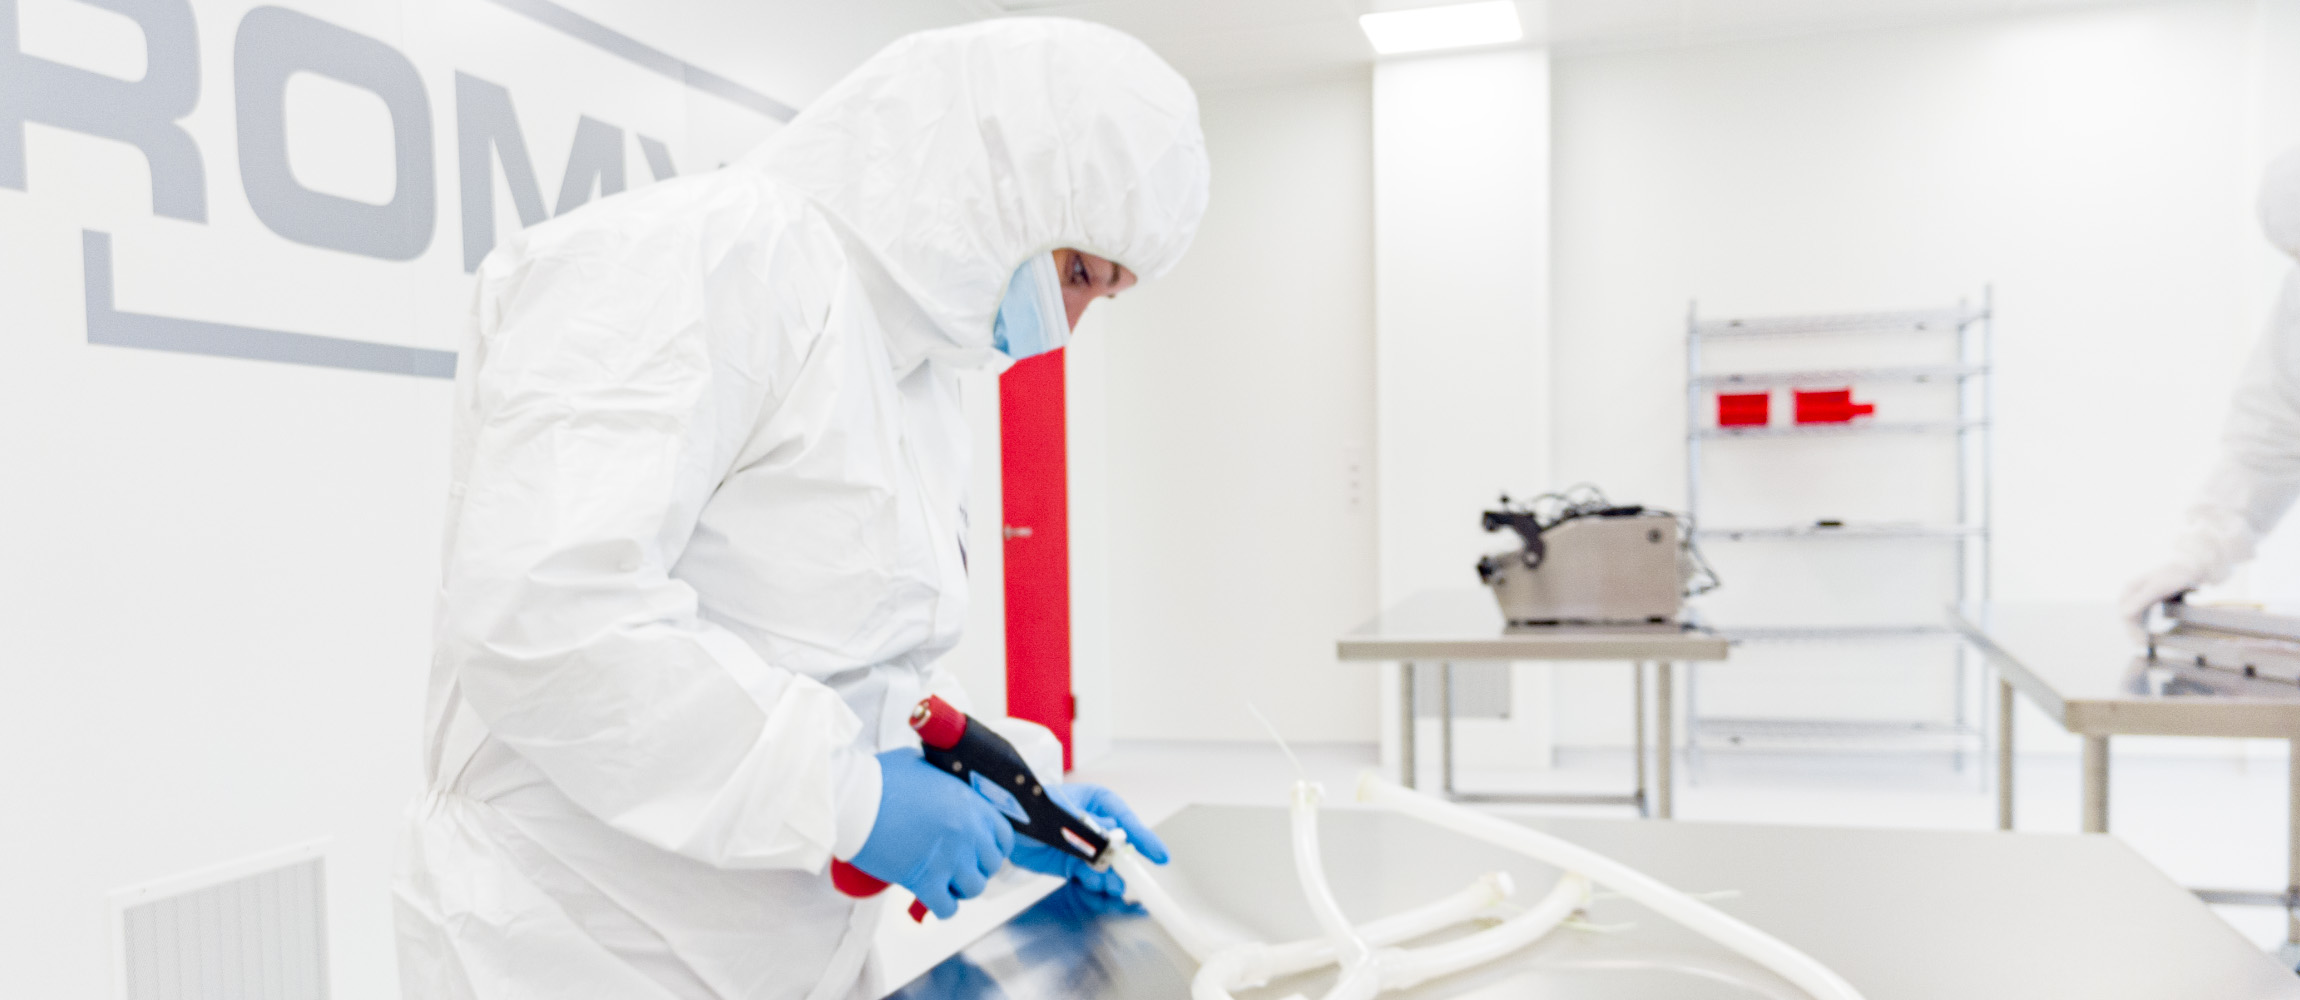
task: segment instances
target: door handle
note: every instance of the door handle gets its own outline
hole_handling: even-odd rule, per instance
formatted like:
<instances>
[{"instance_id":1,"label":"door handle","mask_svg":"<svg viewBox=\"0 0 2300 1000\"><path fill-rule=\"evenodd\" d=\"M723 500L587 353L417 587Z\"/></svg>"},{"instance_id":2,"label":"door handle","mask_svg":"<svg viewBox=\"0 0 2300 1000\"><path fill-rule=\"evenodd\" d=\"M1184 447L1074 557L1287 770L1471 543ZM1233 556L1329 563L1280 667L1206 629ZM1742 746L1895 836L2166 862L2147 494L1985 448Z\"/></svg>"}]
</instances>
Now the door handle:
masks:
<instances>
[{"instance_id":1,"label":"door handle","mask_svg":"<svg viewBox=\"0 0 2300 1000\"><path fill-rule=\"evenodd\" d=\"M1028 526L1002 525L1002 533L1004 538L1010 540L1021 538L1031 538L1034 530Z\"/></svg>"}]
</instances>

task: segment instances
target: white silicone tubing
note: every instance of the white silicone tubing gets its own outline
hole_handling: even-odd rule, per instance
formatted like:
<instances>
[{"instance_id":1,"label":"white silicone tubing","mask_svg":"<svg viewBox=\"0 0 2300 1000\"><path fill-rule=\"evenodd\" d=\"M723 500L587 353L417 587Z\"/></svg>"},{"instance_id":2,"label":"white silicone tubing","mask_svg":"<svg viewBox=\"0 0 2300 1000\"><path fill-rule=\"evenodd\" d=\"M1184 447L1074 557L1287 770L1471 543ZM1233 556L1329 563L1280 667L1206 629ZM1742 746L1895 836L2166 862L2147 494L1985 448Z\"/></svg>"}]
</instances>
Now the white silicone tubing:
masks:
<instances>
[{"instance_id":1,"label":"white silicone tubing","mask_svg":"<svg viewBox=\"0 0 2300 1000\"><path fill-rule=\"evenodd\" d=\"M1382 988L1388 990L1407 989L1419 983L1494 961L1547 935L1586 904L1591 883L1577 873L1567 872L1539 904L1499 924L1463 938L1429 947L1386 953L1382 957Z\"/></svg>"},{"instance_id":2,"label":"white silicone tubing","mask_svg":"<svg viewBox=\"0 0 2300 1000\"><path fill-rule=\"evenodd\" d=\"M1313 915L1342 968L1335 985L1325 996L1325 1000L1371 1000L1381 989L1381 970L1370 946L1351 928L1339 907L1323 871L1316 812L1321 790L1314 784L1305 780L1294 783L1290 817L1296 874Z\"/></svg>"},{"instance_id":3,"label":"white silicone tubing","mask_svg":"<svg viewBox=\"0 0 2300 1000\"><path fill-rule=\"evenodd\" d=\"M1507 873L1491 872L1456 893L1420 907L1374 921L1357 928L1358 935L1366 944L1378 948L1418 938L1466 921L1487 911L1510 896L1511 886ZM1321 937L1275 945L1247 944L1223 950L1214 957L1231 970L1219 979L1229 989L1257 987L1272 979L1336 963L1331 942Z\"/></svg>"},{"instance_id":4,"label":"white silicone tubing","mask_svg":"<svg viewBox=\"0 0 2300 1000\"><path fill-rule=\"evenodd\" d=\"M1113 853L1112 864L1128 885L1127 897L1141 904L1193 959L1203 963L1222 953L1236 952L1244 979L1230 981L1237 986L1254 986L1273 978L1333 963L1331 944L1320 937L1280 944L1222 943L1179 904L1156 879L1153 866L1128 846ZM1488 872L1456 892L1416 908L1391 915L1363 925L1357 932L1370 945L1379 947L1421 937L1467 920L1506 900L1513 892L1513 883L1506 872Z\"/></svg>"},{"instance_id":5,"label":"white silicone tubing","mask_svg":"<svg viewBox=\"0 0 2300 1000\"><path fill-rule=\"evenodd\" d=\"M1321 792L1318 786L1307 781L1297 781L1293 788L1291 808L1291 828L1295 869L1312 914L1345 970L1368 962L1373 950L1351 927L1341 911L1323 871L1317 820L1317 807Z\"/></svg>"},{"instance_id":6,"label":"white silicone tubing","mask_svg":"<svg viewBox=\"0 0 2300 1000\"><path fill-rule=\"evenodd\" d=\"M1553 930L1587 901L1588 881L1569 870L1541 903L1499 924L1454 941L1418 949L1390 949L1369 953L1366 943L1350 927L1335 902L1322 867L1316 812L1320 791L1313 783L1296 783L1291 816L1297 873L1315 916L1338 954L1343 955L1343 975L1325 1000L1365 1000L1379 991L1401 989L1488 962L1528 945Z\"/></svg>"},{"instance_id":7,"label":"white silicone tubing","mask_svg":"<svg viewBox=\"0 0 2300 1000\"><path fill-rule=\"evenodd\" d=\"M1572 843L1401 788L1368 774L1359 782L1358 799L1548 862L1566 872L1537 905L1466 937L1418 949L1388 948L1488 913L1513 888L1506 873L1490 873L1463 890L1420 907L1352 929L1341 913L1322 870L1316 824L1317 788L1306 783L1296 784L1292 814L1296 871L1324 937L1275 945L1221 942L1164 890L1145 861L1121 840L1112 862L1129 885L1129 897L1140 903L1201 966L1192 983L1192 1000L1234 1000L1231 989L1259 986L1276 977L1336 963L1336 955L1346 955L1339 979L1323 1000L1361 1000L1495 960L1541 939L1587 902L1591 881L1603 884L1765 967L1817 1000L1862 1000L1851 985L1809 956L1642 873Z\"/></svg>"},{"instance_id":8,"label":"white silicone tubing","mask_svg":"<svg viewBox=\"0 0 2300 1000\"><path fill-rule=\"evenodd\" d=\"M1119 873L1127 888L1126 897L1142 905L1149 913L1190 956L1204 966L1222 949L1221 944L1167 892L1151 873L1151 865L1128 844L1124 843L1122 831L1113 831L1112 867Z\"/></svg>"},{"instance_id":9,"label":"white silicone tubing","mask_svg":"<svg viewBox=\"0 0 2300 1000\"><path fill-rule=\"evenodd\" d=\"M1819 1000L1862 1000L1858 991L1836 973L1804 953L1645 874L1579 845L1444 801L1403 789L1368 771L1358 783L1358 799L1509 849L1571 872L1578 872L1762 965Z\"/></svg>"},{"instance_id":10,"label":"white silicone tubing","mask_svg":"<svg viewBox=\"0 0 2300 1000\"><path fill-rule=\"evenodd\" d=\"M1202 967L1192 986L1195 1000L1228 1000L1231 989L1257 987L1279 977L1334 964L1332 943L1320 937L1278 944L1251 942L1223 945L1175 900L1154 877L1151 865L1127 846L1113 854L1113 865L1126 881L1129 897L1140 904ZM1418 938L1469 920L1509 898L1513 882L1505 872L1489 872L1462 889L1430 903L1365 924L1356 932L1369 946L1380 947Z\"/></svg>"}]
</instances>

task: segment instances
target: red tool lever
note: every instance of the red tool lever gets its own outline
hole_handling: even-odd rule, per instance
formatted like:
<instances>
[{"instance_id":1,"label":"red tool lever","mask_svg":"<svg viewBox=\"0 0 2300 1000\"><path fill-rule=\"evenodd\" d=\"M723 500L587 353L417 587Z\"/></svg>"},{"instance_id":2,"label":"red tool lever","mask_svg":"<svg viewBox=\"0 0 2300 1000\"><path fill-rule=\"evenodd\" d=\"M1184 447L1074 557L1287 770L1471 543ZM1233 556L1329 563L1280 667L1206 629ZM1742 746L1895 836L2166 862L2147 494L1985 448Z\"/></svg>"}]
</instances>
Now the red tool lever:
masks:
<instances>
[{"instance_id":1,"label":"red tool lever","mask_svg":"<svg viewBox=\"0 0 2300 1000\"><path fill-rule=\"evenodd\" d=\"M929 696L915 708L909 720L911 726L926 746L945 751L953 750L964 735L970 720L967 715L936 696ZM867 898L887 889L888 883L840 859L833 859L830 868L832 882L839 891L855 898ZM923 902L915 899L908 912L914 922L922 922L929 911Z\"/></svg>"}]
</instances>

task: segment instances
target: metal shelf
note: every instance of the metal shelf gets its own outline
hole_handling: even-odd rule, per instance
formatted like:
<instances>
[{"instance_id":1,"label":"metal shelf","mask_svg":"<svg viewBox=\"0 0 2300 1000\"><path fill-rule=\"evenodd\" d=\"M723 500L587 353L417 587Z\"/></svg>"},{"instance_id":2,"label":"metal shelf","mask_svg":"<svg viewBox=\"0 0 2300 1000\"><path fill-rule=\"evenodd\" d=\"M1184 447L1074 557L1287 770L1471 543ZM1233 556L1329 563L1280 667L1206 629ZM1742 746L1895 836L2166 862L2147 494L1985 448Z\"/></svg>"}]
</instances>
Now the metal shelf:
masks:
<instances>
[{"instance_id":1,"label":"metal shelf","mask_svg":"<svg viewBox=\"0 0 2300 1000\"><path fill-rule=\"evenodd\" d=\"M1819 539L1837 540L1890 539L1961 539L1984 536L1987 529L1977 525L1934 525L1887 523L1849 523L1833 526L1815 524L1756 527L1703 528L1695 532L1696 540L1722 540L1726 541Z\"/></svg>"},{"instance_id":2,"label":"metal shelf","mask_svg":"<svg viewBox=\"0 0 2300 1000\"><path fill-rule=\"evenodd\" d=\"M1692 384L1705 388L1773 388L1801 386L1843 385L1856 383L1956 381L1987 374L1987 367L1978 365L1918 365L1868 368L1827 369L1803 371L1743 372L1709 374L1696 377Z\"/></svg>"},{"instance_id":3,"label":"metal shelf","mask_svg":"<svg viewBox=\"0 0 2300 1000\"><path fill-rule=\"evenodd\" d=\"M1925 333L1958 332L1966 325L1988 318L1988 311L1967 312L1959 308L1870 313L1767 317L1714 320L1692 324L1692 336L1704 339L1820 334L1890 333Z\"/></svg>"},{"instance_id":4,"label":"metal shelf","mask_svg":"<svg viewBox=\"0 0 2300 1000\"><path fill-rule=\"evenodd\" d=\"M1796 424L1776 426L1720 427L1702 427L1694 432L1697 437L1709 439L1821 437L1879 434L1943 434L1985 428L1988 423L1977 421L1959 421Z\"/></svg>"},{"instance_id":5,"label":"metal shelf","mask_svg":"<svg viewBox=\"0 0 2300 1000\"><path fill-rule=\"evenodd\" d=\"M1960 752L1979 742L1985 749L1988 731L1977 725L1914 720L1794 720L1706 716L1700 745L1709 750L1730 749L1739 750L1806 749L1824 745L1839 750L1847 743L1866 743L1880 748L1913 749Z\"/></svg>"},{"instance_id":6,"label":"metal shelf","mask_svg":"<svg viewBox=\"0 0 2300 1000\"><path fill-rule=\"evenodd\" d=\"M1691 309L1687 315L1685 388L1687 512L1698 521L1703 516L1704 460L1740 461L1748 449L1714 449L1711 442L1735 438L1818 438L1940 435L1954 445L1954 461L1940 471L1954 483L1953 509L1928 514L1930 523L1870 521L1825 528L1816 523L1701 529L1695 537L1706 540L1755 541L1923 539L1953 542L1954 602L1988 596L1992 517L1990 500L1993 333L1992 299L1985 292L1977 307L1968 302L1928 310L1710 320ZM1685 695L1688 740L1697 779L1701 749L1730 733L1732 745L1743 746L1742 733L1815 744L1861 738L1907 744L1913 735L1954 745L1961 768L1964 749L1990 741L1984 722L1989 688L1973 682L1985 667L1945 624L1937 623L1720 627L1714 633L1736 644L1813 643L1917 643L1927 659L1932 645L1944 646L1954 686L1949 719L1923 723L1887 720L1718 718L1701 714L1703 670L1688 669ZM1895 383L1934 383L1953 389L1954 413L1927 419L1749 427L1705 426L1713 393ZM1811 370L1704 371L1703 350L1714 342L1773 337L1847 334L1880 336L1858 345L1874 364L1837 353L1856 344L1831 340L1832 358L1813 357ZM1820 606L1781 606L1762 616L1777 622L1830 617ZM1883 338L1911 334L1938 335L1923 341L1901 341L1899 346L1924 349L1926 355L1887 354ZM1878 551L1879 557L1916 558L1918 551Z\"/></svg>"}]
</instances>

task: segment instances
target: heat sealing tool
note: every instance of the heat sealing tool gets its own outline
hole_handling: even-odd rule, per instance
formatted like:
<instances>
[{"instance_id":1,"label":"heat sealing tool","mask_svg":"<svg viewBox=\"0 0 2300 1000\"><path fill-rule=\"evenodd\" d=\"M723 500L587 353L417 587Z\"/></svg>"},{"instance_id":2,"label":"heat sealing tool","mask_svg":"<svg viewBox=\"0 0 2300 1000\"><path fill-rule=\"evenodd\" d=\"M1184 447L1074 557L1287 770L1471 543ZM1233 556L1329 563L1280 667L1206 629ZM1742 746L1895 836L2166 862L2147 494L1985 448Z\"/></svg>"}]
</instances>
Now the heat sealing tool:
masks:
<instances>
[{"instance_id":1,"label":"heat sealing tool","mask_svg":"<svg viewBox=\"0 0 2300 1000\"><path fill-rule=\"evenodd\" d=\"M1111 842L1093 823L1058 804L1012 744L993 730L938 697L930 695L915 708L908 721L921 740L924 759L956 780L968 782L998 806L1017 833L1082 859L1097 869L1107 868L1110 860ZM851 897L866 898L886 889L888 883L836 858L831 865L832 884ZM914 921L923 921L927 911L924 903L915 901L908 911Z\"/></svg>"}]
</instances>

